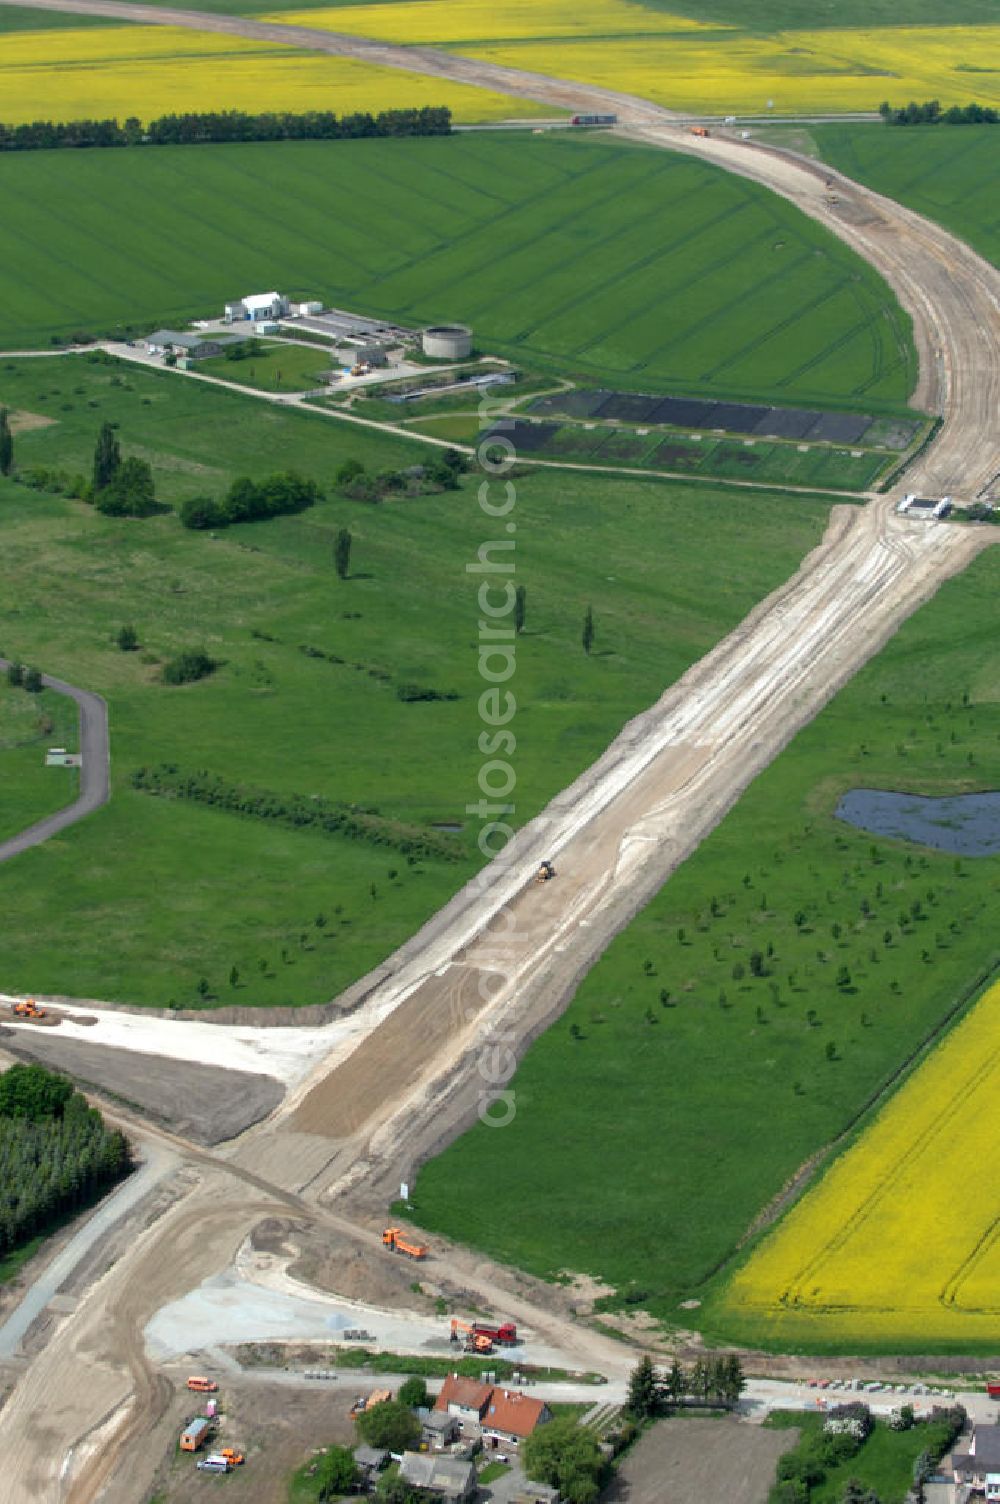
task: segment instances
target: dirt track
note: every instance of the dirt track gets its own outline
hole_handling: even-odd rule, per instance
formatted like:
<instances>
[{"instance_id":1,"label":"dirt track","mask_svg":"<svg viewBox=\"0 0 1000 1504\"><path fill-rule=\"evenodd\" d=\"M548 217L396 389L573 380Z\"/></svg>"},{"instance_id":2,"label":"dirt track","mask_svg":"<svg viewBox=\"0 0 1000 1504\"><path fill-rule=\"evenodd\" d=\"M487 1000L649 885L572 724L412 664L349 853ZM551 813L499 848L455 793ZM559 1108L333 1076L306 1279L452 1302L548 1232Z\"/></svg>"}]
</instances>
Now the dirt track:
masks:
<instances>
[{"instance_id":1,"label":"dirt track","mask_svg":"<svg viewBox=\"0 0 1000 1504\"><path fill-rule=\"evenodd\" d=\"M906 523L882 499L865 510L837 509L825 539L793 578L616 740L605 756L520 835L483 886L467 889L401 951L375 994L384 1019L351 1055L324 1063L287 1100L276 1121L251 1129L233 1148L229 1173L190 1151L206 1182L128 1249L25 1372L2 1415L10 1504L48 1500L129 1504L143 1496L171 1402L171 1387L144 1356L141 1331L151 1312L227 1264L254 1220L295 1209L380 1257L371 1225L351 1225L347 1205L380 1211L399 1179L470 1119L480 1094L477 1029L500 1020L520 1049L563 1006L575 983L620 929L795 733L948 575L962 568L992 533ZM911 314L922 367L918 401L943 415L942 433L907 485L971 500L1000 470L1000 274L939 228L838 177L830 204L823 170L782 153L718 136L699 142L669 124L669 114L639 101L420 49L400 49L310 30L94 0L20 0L25 3L288 42L462 80L555 104L613 109L649 144L692 151L781 192L865 255L887 276ZM437 1269L517 1318L532 1305L478 1256L438 1248ZM597 1361L608 1345L551 1310L547 1318L572 1349ZM542 856L554 856L561 876L545 888L524 890L524 874ZM334 1212L300 1201L294 1190L308 1184L310 1197L353 1192ZM478 977L501 971L503 989L482 1003ZM107 1421L112 1444L88 1453L86 1438ZM129 1466L115 1467L130 1446Z\"/></svg>"}]
</instances>

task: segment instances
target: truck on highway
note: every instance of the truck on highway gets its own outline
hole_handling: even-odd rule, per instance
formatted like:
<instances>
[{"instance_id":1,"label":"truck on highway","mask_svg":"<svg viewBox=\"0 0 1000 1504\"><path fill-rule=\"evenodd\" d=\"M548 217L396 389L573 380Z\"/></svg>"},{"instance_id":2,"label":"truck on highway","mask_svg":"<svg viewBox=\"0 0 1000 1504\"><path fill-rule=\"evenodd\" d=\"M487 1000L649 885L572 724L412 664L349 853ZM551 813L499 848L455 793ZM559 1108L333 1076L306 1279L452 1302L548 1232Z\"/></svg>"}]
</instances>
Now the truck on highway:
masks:
<instances>
[{"instance_id":1,"label":"truck on highway","mask_svg":"<svg viewBox=\"0 0 1000 1504\"><path fill-rule=\"evenodd\" d=\"M388 1228L383 1231L382 1238L383 1246L392 1251L401 1253L417 1260L421 1260L427 1257L429 1251L427 1246L411 1242L405 1239L400 1229L396 1228Z\"/></svg>"}]
</instances>

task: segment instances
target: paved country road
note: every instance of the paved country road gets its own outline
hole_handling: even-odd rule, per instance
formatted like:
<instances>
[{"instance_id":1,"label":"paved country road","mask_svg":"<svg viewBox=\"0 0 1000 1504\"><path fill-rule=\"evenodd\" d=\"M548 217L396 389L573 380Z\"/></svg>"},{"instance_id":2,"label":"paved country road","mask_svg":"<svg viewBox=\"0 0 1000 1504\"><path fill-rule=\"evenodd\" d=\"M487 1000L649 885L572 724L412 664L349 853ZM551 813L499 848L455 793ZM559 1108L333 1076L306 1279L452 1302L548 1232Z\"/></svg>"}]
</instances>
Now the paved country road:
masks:
<instances>
[{"instance_id":1,"label":"paved country road","mask_svg":"<svg viewBox=\"0 0 1000 1504\"><path fill-rule=\"evenodd\" d=\"M43 842L56 833L76 823L106 804L109 798L110 752L108 714L106 702L95 693L77 688L44 674L42 680L44 687L68 696L76 702L79 712L81 766L79 795L73 803L37 822L18 834L0 842L0 862L6 861ZM8 661L0 657L0 671L7 670Z\"/></svg>"}]
</instances>

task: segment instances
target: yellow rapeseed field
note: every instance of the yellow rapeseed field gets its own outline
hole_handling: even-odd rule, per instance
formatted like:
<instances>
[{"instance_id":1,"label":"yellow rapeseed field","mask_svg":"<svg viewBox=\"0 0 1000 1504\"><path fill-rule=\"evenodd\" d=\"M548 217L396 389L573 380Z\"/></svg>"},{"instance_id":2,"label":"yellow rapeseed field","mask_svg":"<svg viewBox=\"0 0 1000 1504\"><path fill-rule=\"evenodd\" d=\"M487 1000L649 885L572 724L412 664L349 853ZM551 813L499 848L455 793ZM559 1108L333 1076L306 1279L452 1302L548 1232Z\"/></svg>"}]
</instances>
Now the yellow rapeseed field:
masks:
<instances>
[{"instance_id":1,"label":"yellow rapeseed field","mask_svg":"<svg viewBox=\"0 0 1000 1504\"><path fill-rule=\"evenodd\" d=\"M42 119L58 120L133 115L145 120L163 113L225 109L306 111L325 108L343 114L359 111L447 104L458 120L479 121L538 113L530 103L451 82L351 60L182 29L138 26L5 33L0 58L0 119L13 123Z\"/></svg>"},{"instance_id":2,"label":"yellow rapeseed field","mask_svg":"<svg viewBox=\"0 0 1000 1504\"><path fill-rule=\"evenodd\" d=\"M824 1347L830 1344L995 1346L1000 1337L1000 1165L993 1153L1000 1131L1000 985L995 985L911 1077L855 1145L841 1157L729 1281L716 1304L716 1314L738 1337L784 1344Z\"/></svg>"},{"instance_id":3,"label":"yellow rapeseed field","mask_svg":"<svg viewBox=\"0 0 1000 1504\"><path fill-rule=\"evenodd\" d=\"M268 18L410 44L453 44L550 38L637 36L695 32L717 32L726 28L666 13L626 0L495 0L394 0L390 3L361 4L296 12L283 12Z\"/></svg>"},{"instance_id":4,"label":"yellow rapeseed field","mask_svg":"<svg viewBox=\"0 0 1000 1504\"><path fill-rule=\"evenodd\" d=\"M943 105L1000 102L1000 26L790 32L767 38L721 33L636 40L578 41L486 45L468 49L471 55L500 64L573 79L637 95L672 109L716 113L759 113L771 106L775 114L875 109L884 98L901 105L911 99L938 98Z\"/></svg>"},{"instance_id":5,"label":"yellow rapeseed field","mask_svg":"<svg viewBox=\"0 0 1000 1504\"><path fill-rule=\"evenodd\" d=\"M703 24L622 0L583 0L571 6L559 0L398 0L394 3L283 13L281 19L407 44L439 44L493 62L636 94L672 109L726 114L765 111L772 100L775 114L876 108L885 97L897 104L937 97L944 103L1000 103L1000 26L958 27L904 27L786 32L767 37L747 35L737 29Z\"/></svg>"}]
</instances>

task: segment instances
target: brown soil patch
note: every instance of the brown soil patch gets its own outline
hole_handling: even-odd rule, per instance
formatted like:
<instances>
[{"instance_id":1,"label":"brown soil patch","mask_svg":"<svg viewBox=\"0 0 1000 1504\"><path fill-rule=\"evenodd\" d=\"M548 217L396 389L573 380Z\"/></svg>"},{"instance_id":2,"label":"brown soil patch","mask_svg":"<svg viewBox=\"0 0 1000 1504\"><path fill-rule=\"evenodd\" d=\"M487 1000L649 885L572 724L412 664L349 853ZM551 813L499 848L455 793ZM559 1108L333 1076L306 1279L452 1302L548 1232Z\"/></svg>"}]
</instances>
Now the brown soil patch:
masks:
<instances>
[{"instance_id":1,"label":"brown soil patch","mask_svg":"<svg viewBox=\"0 0 1000 1504\"><path fill-rule=\"evenodd\" d=\"M612 1504L659 1504L668 1499L674 1504L705 1504L711 1500L726 1500L728 1504L764 1504L774 1479L777 1463L782 1454L794 1446L799 1436L796 1430L775 1431L727 1418L698 1417L664 1420L647 1432L624 1460L605 1498Z\"/></svg>"},{"instance_id":2,"label":"brown soil patch","mask_svg":"<svg viewBox=\"0 0 1000 1504\"><path fill-rule=\"evenodd\" d=\"M201 1144L213 1145L233 1137L274 1110L285 1095L281 1083L268 1076L221 1069L70 1039L57 1034L2 1029L3 1045L11 1054L65 1071L82 1085L138 1109L145 1117Z\"/></svg>"},{"instance_id":3,"label":"brown soil patch","mask_svg":"<svg viewBox=\"0 0 1000 1504\"><path fill-rule=\"evenodd\" d=\"M19 410L14 410L9 415L9 422L12 433L17 434L54 425L59 421L44 414Z\"/></svg>"}]
</instances>

